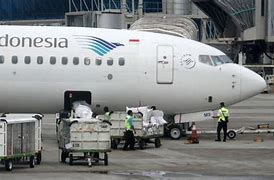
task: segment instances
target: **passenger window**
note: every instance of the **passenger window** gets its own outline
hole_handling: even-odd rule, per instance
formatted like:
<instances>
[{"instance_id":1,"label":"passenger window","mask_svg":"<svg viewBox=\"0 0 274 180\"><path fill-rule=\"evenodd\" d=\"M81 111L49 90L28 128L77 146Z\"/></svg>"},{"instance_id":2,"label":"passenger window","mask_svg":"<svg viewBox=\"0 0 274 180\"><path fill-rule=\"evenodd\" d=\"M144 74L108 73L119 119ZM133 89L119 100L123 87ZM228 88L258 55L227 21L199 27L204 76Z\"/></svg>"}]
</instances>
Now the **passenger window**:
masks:
<instances>
[{"instance_id":1,"label":"passenger window","mask_svg":"<svg viewBox=\"0 0 274 180\"><path fill-rule=\"evenodd\" d=\"M217 56L211 56L212 60L216 67L217 66L224 64L224 62Z\"/></svg>"},{"instance_id":2,"label":"passenger window","mask_svg":"<svg viewBox=\"0 0 274 180\"><path fill-rule=\"evenodd\" d=\"M90 60L87 56L85 59L84 57L84 64L86 65L90 65Z\"/></svg>"},{"instance_id":3,"label":"passenger window","mask_svg":"<svg viewBox=\"0 0 274 180\"><path fill-rule=\"evenodd\" d=\"M42 64L43 62L43 57L42 56L38 56L37 58L37 62L38 64Z\"/></svg>"},{"instance_id":4,"label":"passenger window","mask_svg":"<svg viewBox=\"0 0 274 180\"><path fill-rule=\"evenodd\" d=\"M120 59L119 57L119 64L120 66L124 66L125 64L125 59L121 57Z\"/></svg>"},{"instance_id":5,"label":"passenger window","mask_svg":"<svg viewBox=\"0 0 274 180\"><path fill-rule=\"evenodd\" d=\"M11 58L12 64L17 64L18 62L18 57L16 56L12 56L12 60Z\"/></svg>"},{"instance_id":6,"label":"passenger window","mask_svg":"<svg viewBox=\"0 0 274 180\"><path fill-rule=\"evenodd\" d=\"M113 64L113 59L112 58L108 58L107 63L107 65L112 66Z\"/></svg>"},{"instance_id":7,"label":"passenger window","mask_svg":"<svg viewBox=\"0 0 274 180\"><path fill-rule=\"evenodd\" d=\"M31 62L31 57L29 56L25 56L24 60L25 64L30 64Z\"/></svg>"},{"instance_id":8,"label":"passenger window","mask_svg":"<svg viewBox=\"0 0 274 180\"><path fill-rule=\"evenodd\" d=\"M68 63L68 58L66 57L62 57L62 63L63 65L67 65Z\"/></svg>"},{"instance_id":9,"label":"passenger window","mask_svg":"<svg viewBox=\"0 0 274 180\"><path fill-rule=\"evenodd\" d=\"M96 58L96 65L98 65L98 66L102 64L102 59L98 58Z\"/></svg>"},{"instance_id":10,"label":"passenger window","mask_svg":"<svg viewBox=\"0 0 274 180\"><path fill-rule=\"evenodd\" d=\"M52 56L50 58L50 64L54 65L55 63L56 65L56 57Z\"/></svg>"},{"instance_id":11,"label":"passenger window","mask_svg":"<svg viewBox=\"0 0 274 180\"><path fill-rule=\"evenodd\" d=\"M74 57L73 59L73 63L74 65L78 65L79 63L79 58L78 57Z\"/></svg>"},{"instance_id":12,"label":"passenger window","mask_svg":"<svg viewBox=\"0 0 274 180\"><path fill-rule=\"evenodd\" d=\"M0 56L0 64L3 64L4 62L4 56Z\"/></svg>"},{"instance_id":13,"label":"passenger window","mask_svg":"<svg viewBox=\"0 0 274 180\"><path fill-rule=\"evenodd\" d=\"M207 55L200 55L199 57L199 61L202 63L213 66L213 64L209 56Z\"/></svg>"}]
</instances>

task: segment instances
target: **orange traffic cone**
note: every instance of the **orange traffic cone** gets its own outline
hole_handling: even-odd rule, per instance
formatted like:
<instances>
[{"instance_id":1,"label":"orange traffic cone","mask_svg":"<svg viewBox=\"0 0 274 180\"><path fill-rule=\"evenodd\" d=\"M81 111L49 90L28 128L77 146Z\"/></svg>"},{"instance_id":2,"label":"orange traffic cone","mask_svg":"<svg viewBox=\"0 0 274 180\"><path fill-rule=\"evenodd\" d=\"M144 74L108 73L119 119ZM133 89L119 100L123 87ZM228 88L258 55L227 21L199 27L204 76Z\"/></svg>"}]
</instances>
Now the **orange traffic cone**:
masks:
<instances>
[{"instance_id":1,"label":"orange traffic cone","mask_svg":"<svg viewBox=\"0 0 274 180\"><path fill-rule=\"evenodd\" d=\"M197 129L194 121L192 124L192 127L191 140L193 144L198 144L199 142L198 138Z\"/></svg>"}]
</instances>

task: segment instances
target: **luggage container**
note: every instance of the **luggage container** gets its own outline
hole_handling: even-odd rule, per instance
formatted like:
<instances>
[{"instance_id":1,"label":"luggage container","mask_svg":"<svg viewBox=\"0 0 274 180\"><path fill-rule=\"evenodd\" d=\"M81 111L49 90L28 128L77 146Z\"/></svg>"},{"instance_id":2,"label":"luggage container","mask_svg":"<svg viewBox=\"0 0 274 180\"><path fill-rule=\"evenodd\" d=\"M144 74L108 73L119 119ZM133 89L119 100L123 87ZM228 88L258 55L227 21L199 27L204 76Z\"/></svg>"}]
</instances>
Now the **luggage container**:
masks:
<instances>
[{"instance_id":1,"label":"luggage container","mask_svg":"<svg viewBox=\"0 0 274 180\"><path fill-rule=\"evenodd\" d=\"M110 136L110 124L106 122L103 122L99 120L94 118L90 119L83 118L77 119L79 118L70 118L66 119L60 119L57 123L58 130L57 134L58 138L58 145L61 152L61 162L65 163L67 158L69 158L69 164L72 165L74 161L79 160L85 160L88 162L88 166L92 166L92 163L95 162L104 161L104 165L108 165L108 156L107 152L110 152L110 143L111 145Z\"/></svg>"},{"instance_id":2,"label":"luggage container","mask_svg":"<svg viewBox=\"0 0 274 180\"><path fill-rule=\"evenodd\" d=\"M28 162L31 169L35 166L35 160L36 164L40 164L42 156L41 155L42 144L41 133L41 122L43 115L39 114L12 114L4 113L0 118L0 162L5 165L5 169L9 171L13 170L13 164L23 162L21 163Z\"/></svg>"},{"instance_id":3,"label":"luggage container","mask_svg":"<svg viewBox=\"0 0 274 180\"><path fill-rule=\"evenodd\" d=\"M164 126L163 124L159 125L157 125L150 123L144 123L144 121L146 121L152 117L157 117L157 115L163 116L163 112L161 111L155 110L157 111L151 111L150 113L146 114L134 113L133 116L134 122L134 126L136 133L134 134L136 143L139 145L140 149L144 149L144 147L149 143L153 143L157 149L161 146L160 136L161 138L164 134ZM111 128L110 132L111 138L111 147L116 150L118 146L123 139L124 141L124 133L125 131L124 124L126 117L126 112L116 112L112 113L109 120L112 125ZM104 116L99 116L99 119L104 119Z\"/></svg>"}]
</instances>

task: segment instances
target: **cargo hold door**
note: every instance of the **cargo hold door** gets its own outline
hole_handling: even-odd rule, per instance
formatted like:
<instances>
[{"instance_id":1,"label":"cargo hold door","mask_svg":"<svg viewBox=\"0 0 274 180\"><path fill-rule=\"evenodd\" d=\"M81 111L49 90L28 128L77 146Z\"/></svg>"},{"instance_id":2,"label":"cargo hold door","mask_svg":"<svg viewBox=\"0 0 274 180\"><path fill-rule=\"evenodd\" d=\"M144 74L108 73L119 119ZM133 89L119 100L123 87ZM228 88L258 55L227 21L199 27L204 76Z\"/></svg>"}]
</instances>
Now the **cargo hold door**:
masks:
<instances>
[{"instance_id":1,"label":"cargo hold door","mask_svg":"<svg viewBox=\"0 0 274 180\"><path fill-rule=\"evenodd\" d=\"M157 48L157 64L156 75L156 79L158 84L172 84L173 82L174 74L174 70L173 65L174 67L173 56L173 48L172 46L164 45L159 45Z\"/></svg>"}]
</instances>

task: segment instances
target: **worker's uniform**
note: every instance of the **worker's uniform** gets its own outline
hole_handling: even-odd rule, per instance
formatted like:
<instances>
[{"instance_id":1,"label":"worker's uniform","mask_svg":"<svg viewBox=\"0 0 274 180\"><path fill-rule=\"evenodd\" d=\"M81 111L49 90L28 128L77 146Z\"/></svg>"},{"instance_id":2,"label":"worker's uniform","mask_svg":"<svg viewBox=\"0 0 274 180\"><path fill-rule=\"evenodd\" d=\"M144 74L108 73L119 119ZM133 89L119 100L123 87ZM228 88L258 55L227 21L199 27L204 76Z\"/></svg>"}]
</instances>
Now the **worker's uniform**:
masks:
<instances>
[{"instance_id":1,"label":"worker's uniform","mask_svg":"<svg viewBox=\"0 0 274 180\"><path fill-rule=\"evenodd\" d=\"M105 116L105 120L108 120L109 122L110 118L111 113L110 112L106 112L104 116Z\"/></svg>"},{"instance_id":2,"label":"worker's uniform","mask_svg":"<svg viewBox=\"0 0 274 180\"><path fill-rule=\"evenodd\" d=\"M227 131L227 125L229 114L228 108L227 110L225 107L223 107L219 109L218 112L218 118L219 116L218 120L217 133L217 141L220 141L221 140L220 133L223 128L224 135L223 139L224 143L226 141Z\"/></svg>"},{"instance_id":3,"label":"worker's uniform","mask_svg":"<svg viewBox=\"0 0 274 180\"><path fill-rule=\"evenodd\" d=\"M133 150L134 150L135 140L134 134L133 133L134 129L133 122L133 117L129 115L126 116L124 127L125 125L125 130L124 134L125 142L123 149L123 150L127 150L128 146L130 146L130 149Z\"/></svg>"}]
</instances>

